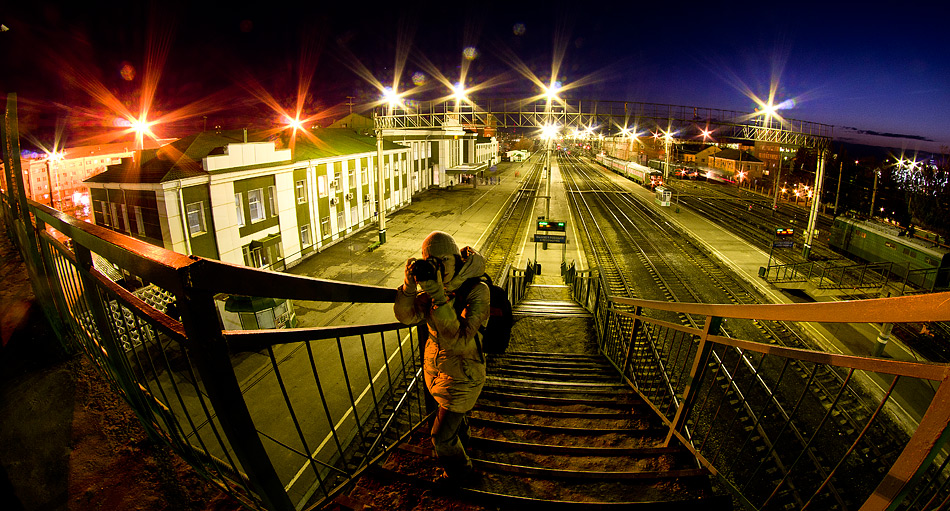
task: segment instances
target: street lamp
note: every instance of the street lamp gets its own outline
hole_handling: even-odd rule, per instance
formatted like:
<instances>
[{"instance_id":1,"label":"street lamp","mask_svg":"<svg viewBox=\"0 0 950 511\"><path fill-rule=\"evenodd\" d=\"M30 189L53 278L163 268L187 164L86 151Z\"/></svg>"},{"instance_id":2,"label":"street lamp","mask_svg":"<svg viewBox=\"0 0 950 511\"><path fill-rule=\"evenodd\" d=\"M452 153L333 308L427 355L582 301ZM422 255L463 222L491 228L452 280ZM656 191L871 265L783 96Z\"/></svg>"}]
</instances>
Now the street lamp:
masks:
<instances>
[{"instance_id":1,"label":"street lamp","mask_svg":"<svg viewBox=\"0 0 950 511\"><path fill-rule=\"evenodd\" d=\"M386 240L385 196L385 178L383 170L383 129L382 124L377 118L376 122L377 162L377 178L378 182L377 191L378 195L377 204L377 212L379 219L379 227L378 236L379 244L384 244ZM393 87L384 87L382 91L383 100L387 105L387 119L392 117L393 106L399 103L399 96Z\"/></svg>"}]
</instances>

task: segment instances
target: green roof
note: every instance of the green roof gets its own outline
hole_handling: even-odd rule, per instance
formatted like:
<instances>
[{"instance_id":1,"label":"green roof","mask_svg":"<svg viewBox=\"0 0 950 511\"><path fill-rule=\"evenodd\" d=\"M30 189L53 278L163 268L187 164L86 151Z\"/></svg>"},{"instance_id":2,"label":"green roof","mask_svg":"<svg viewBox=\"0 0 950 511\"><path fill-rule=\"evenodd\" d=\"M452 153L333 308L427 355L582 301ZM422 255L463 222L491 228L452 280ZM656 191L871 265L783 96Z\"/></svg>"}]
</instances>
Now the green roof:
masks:
<instances>
[{"instance_id":1,"label":"green roof","mask_svg":"<svg viewBox=\"0 0 950 511\"><path fill-rule=\"evenodd\" d=\"M245 143L245 137L243 129L218 132L205 132L179 139L158 149L137 151L135 158L126 158L119 164L109 166L106 171L85 180L90 183L158 183L191 177L210 175L202 166L202 160L209 155L223 154L227 145ZM376 137L361 134L349 128L315 128L304 132L298 132L295 138L293 156L295 162L355 154L376 153ZM219 169L214 173L229 172L274 166L286 162L267 162L248 166ZM277 150L288 147L290 142L287 134L273 140ZM387 151L405 149L405 146L384 140L383 149ZM262 142L268 140L258 135L249 133L246 142Z\"/></svg>"},{"instance_id":2,"label":"green roof","mask_svg":"<svg viewBox=\"0 0 950 511\"><path fill-rule=\"evenodd\" d=\"M310 130L305 134L297 134L293 160L297 161L364 153L376 151L376 138L371 136L363 135L351 129L345 128L317 128ZM384 140L383 149L386 151L406 148L406 147Z\"/></svg>"}]
</instances>

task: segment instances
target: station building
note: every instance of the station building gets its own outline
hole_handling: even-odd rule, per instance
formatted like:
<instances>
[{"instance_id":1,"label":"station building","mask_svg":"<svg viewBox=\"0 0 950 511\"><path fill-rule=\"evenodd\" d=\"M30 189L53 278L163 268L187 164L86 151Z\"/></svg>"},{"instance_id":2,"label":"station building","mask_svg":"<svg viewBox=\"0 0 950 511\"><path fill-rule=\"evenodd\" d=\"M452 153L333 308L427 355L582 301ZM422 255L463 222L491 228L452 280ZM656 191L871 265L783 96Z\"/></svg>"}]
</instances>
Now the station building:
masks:
<instances>
[{"instance_id":1,"label":"station building","mask_svg":"<svg viewBox=\"0 0 950 511\"><path fill-rule=\"evenodd\" d=\"M377 176L376 140L350 129L327 128L310 131L311 136L298 132L293 147L280 148L276 141L248 139L245 130L206 132L179 139L156 150L144 150L88 180L95 223L180 253L197 255L231 263L280 270L372 222L376 216ZM383 152L384 206L386 211L397 209L411 200L409 172L411 149L384 140Z\"/></svg>"},{"instance_id":2,"label":"station building","mask_svg":"<svg viewBox=\"0 0 950 511\"><path fill-rule=\"evenodd\" d=\"M205 132L180 139L156 149L138 151L84 182L89 187L94 223L171 250L253 267L281 270L377 221L378 170L381 166L384 183L383 209L388 213L410 203L414 194L445 182L443 164L484 159L493 163L497 157L497 142L479 140L476 135L436 129L420 137L396 136L383 138L382 165L377 161L377 142L363 119L356 116L334 125L347 127L316 128L296 133L292 148L288 139L266 140L241 130ZM489 150L479 147L480 142L489 144Z\"/></svg>"}]
</instances>

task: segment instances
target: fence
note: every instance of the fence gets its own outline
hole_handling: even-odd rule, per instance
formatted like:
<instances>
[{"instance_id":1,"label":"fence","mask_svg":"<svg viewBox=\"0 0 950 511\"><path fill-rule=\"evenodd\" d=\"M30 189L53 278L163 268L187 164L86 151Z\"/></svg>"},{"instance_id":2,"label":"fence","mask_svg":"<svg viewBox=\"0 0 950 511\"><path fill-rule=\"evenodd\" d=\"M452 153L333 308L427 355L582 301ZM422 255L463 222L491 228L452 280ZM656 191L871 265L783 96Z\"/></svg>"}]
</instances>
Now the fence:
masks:
<instances>
[{"instance_id":1,"label":"fence","mask_svg":"<svg viewBox=\"0 0 950 511\"><path fill-rule=\"evenodd\" d=\"M135 411L151 437L168 444L201 472L251 508L295 510L327 500L424 418L424 403L419 388L420 356L416 328L389 322L314 328L250 331L222 331L214 301L218 293L350 304L371 308L372 303L387 303L391 319L394 289L339 283L236 266L170 252L69 217L32 201L23 215L5 194L1 206L5 224L28 258L31 250L39 256L27 265L48 314L62 320L63 336L82 349ZM98 269L110 265L110 274L124 277L117 282Z\"/></svg>"},{"instance_id":2,"label":"fence","mask_svg":"<svg viewBox=\"0 0 950 511\"><path fill-rule=\"evenodd\" d=\"M666 443L680 441L750 509L944 509L950 501L950 460L943 448L949 435L950 366L841 355L728 338L719 331L723 321L752 320L758 325L768 322L849 323L940 321L950 320L949 293L840 303L749 306L668 303L606 296L597 271L571 271L574 296L595 314L600 348L630 386L644 398L669 428ZM684 313L701 326L675 324L656 318L666 312ZM924 411L920 417L907 418L907 410L916 406Z\"/></svg>"}]
</instances>

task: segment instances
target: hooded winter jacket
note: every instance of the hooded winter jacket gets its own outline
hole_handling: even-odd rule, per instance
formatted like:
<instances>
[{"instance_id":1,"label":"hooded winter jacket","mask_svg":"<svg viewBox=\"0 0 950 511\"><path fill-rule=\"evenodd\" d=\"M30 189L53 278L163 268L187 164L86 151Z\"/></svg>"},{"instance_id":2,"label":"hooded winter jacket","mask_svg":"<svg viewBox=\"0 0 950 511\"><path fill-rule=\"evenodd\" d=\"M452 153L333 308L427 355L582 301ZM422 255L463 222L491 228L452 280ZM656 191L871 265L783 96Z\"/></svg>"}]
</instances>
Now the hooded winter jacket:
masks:
<instances>
[{"instance_id":1,"label":"hooded winter jacket","mask_svg":"<svg viewBox=\"0 0 950 511\"><path fill-rule=\"evenodd\" d=\"M398 321L408 325L416 324L424 320L427 324L429 335L425 350L424 367L426 385L440 406L454 412L463 413L472 409L485 382L486 370L484 359L477 346L475 338L480 327L488 322L490 311L490 290L484 282L480 282L471 289L465 298L466 303L460 315L456 314L455 292L467 279L484 275L486 264L484 257L473 251L453 278L444 284L448 300L446 304L435 308L427 294L404 290L405 283L399 287L393 310Z\"/></svg>"}]
</instances>

